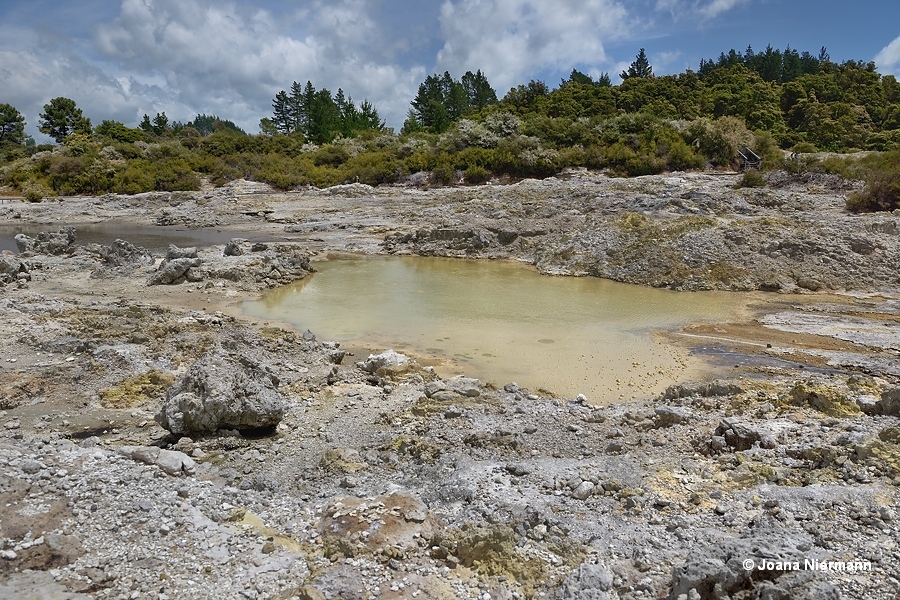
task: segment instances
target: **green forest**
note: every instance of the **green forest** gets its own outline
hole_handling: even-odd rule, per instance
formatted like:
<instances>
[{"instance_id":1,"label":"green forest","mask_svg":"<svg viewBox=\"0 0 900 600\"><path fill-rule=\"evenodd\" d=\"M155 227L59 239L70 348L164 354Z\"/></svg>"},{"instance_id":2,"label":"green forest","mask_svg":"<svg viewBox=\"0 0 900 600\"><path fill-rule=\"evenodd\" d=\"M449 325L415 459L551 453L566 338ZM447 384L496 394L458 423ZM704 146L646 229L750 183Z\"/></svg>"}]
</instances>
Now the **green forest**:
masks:
<instances>
[{"instance_id":1,"label":"green forest","mask_svg":"<svg viewBox=\"0 0 900 600\"><path fill-rule=\"evenodd\" d=\"M271 116L260 120L260 132L251 136L227 119L201 114L189 123L171 122L164 113L146 115L136 129L108 119L94 126L74 101L64 97L50 100L39 117L39 130L58 143L38 145L24 133L25 118L15 107L0 102L0 184L34 201L53 196L199 189L203 180L219 186L237 178L266 182L283 191L306 185L321 187L356 181L372 185L398 183L416 172L429 172L428 185L467 185L546 177L572 166L604 171L616 177L702 169L738 169L738 151L746 146L763 158L762 170L820 171L868 181L866 191L848 201L854 210L889 210L900 208L900 84L893 75L879 75L874 62L832 62L825 47L814 53L768 47L760 52L730 50L680 74L656 76L642 48L618 84L613 86L608 73L595 78L575 70L554 88L536 80L516 86L500 98L481 71L464 73L458 80L448 73L430 75L420 84L400 132L385 127L375 107L366 100L358 105L339 88L336 93L295 82L272 98ZM765 178L752 173L740 180L742 185L765 185Z\"/></svg>"}]
</instances>

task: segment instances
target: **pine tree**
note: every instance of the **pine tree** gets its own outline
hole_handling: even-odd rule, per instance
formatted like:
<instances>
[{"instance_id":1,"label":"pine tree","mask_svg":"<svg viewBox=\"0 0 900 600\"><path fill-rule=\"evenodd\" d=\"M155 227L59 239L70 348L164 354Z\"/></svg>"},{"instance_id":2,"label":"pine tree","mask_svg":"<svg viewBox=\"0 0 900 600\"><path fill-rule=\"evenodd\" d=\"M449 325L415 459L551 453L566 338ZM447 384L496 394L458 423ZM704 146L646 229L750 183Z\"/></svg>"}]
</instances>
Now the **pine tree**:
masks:
<instances>
[{"instance_id":1,"label":"pine tree","mask_svg":"<svg viewBox=\"0 0 900 600\"><path fill-rule=\"evenodd\" d=\"M22 114L16 108L9 104L3 103L0 106L0 146L8 144L22 144L24 140L24 132L25 120Z\"/></svg>"},{"instance_id":2,"label":"pine tree","mask_svg":"<svg viewBox=\"0 0 900 600\"><path fill-rule=\"evenodd\" d=\"M623 71L619 76L624 80L634 77L648 78L653 77L652 67L650 64L645 52L645 48L641 48L634 62L632 62L627 71Z\"/></svg>"},{"instance_id":3,"label":"pine tree","mask_svg":"<svg viewBox=\"0 0 900 600\"><path fill-rule=\"evenodd\" d=\"M60 143L72 133L91 133L91 127L90 119L86 118L73 100L59 96L43 106L44 112L40 115L39 126L39 131L50 136Z\"/></svg>"},{"instance_id":4,"label":"pine tree","mask_svg":"<svg viewBox=\"0 0 900 600\"><path fill-rule=\"evenodd\" d=\"M291 100L288 96L286 92L283 90L276 94L273 104L273 112L272 123L276 130L283 134L291 133L294 129L294 119Z\"/></svg>"}]
</instances>

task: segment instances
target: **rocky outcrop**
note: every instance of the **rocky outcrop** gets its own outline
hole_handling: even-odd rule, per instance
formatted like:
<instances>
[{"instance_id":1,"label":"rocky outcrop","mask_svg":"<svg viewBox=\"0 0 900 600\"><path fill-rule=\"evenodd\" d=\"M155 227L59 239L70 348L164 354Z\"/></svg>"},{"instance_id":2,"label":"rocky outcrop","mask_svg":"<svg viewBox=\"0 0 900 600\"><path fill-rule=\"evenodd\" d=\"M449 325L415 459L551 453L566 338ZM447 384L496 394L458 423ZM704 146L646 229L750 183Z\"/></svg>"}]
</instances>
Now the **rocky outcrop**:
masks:
<instances>
[{"instance_id":1,"label":"rocky outcrop","mask_svg":"<svg viewBox=\"0 0 900 600\"><path fill-rule=\"evenodd\" d=\"M201 259L197 258L175 258L177 259L167 260L161 264L156 272L150 275L147 282L148 285L169 285L181 283L188 281L194 282L203 280L203 274L199 269L202 263Z\"/></svg>"},{"instance_id":2,"label":"rocky outcrop","mask_svg":"<svg viewBox=\"0 0 900 600\"><path fill-rule=\"evenodd\" d=\"M176 435L195 433L212 433L219 429L250 430L275 427L284 416L284 404L277 388L279 380L270 367L259 364L246 356L234 356L219 349L206 354L196 361L185 376L168 390L166 399L154 419L164 428Z\"/></svg>"},{"instance_id":3,"label":"rocky outcrop","mask_svg":"<svg viewBox=\"0 0 900 600\"><path fill-rule=\"evenodd\" d=\"M77 237L75 227L66 227L54 232L41 232L32 238L24 234L19 234L15 236L15 242L20 253L25 253L27 252L37 254L56 255L71 254L74 250L74 243Z\"/></svg>"},{"instance_id":4,"label":"rocky outcrop","mask_svg":"<svg viewBox=\"0 0 900 600\"><path fill-rule=\"evenodd\" d=\"M382 372L395 370L404 368L410 361L406 355L395 352L392 348L376 355L369 355L366 360L357 362L356 366L367 373L376 374Z\"/></svg>"},{"instance_id":5,"label":"rocky outcrop","mask_svg":"<svg viewBox=\"0 0 900 600\"><path fill-rule=\"evenodd\" d=\"M0 285L5 285L19 281L29 279L27 264L20 260L12 256L0 255Z\"/></svg>"}]
</instances>

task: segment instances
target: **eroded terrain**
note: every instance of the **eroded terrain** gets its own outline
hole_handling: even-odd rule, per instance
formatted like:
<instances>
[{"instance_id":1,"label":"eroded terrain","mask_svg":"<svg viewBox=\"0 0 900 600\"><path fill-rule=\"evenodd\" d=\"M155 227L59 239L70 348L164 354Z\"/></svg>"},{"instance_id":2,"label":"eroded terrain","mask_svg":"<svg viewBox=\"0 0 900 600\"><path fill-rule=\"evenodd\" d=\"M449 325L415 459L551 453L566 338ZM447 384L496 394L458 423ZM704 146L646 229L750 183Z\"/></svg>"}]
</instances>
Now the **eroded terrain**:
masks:
<instances>
[{"instance_id":1,"label":"eroded terrain","mask_svg":"<svg viewBox=\"0 0 900 600\"><path fill-rule=\"evenodd\" d=\"M438 190L353 185L280 194L248 182L205 192L93 198L0 206L2 225L46 224L48 231L80 223L135 223L169 228L216 227L245 241L154 254L128 244L82 245L68 233L22 239L24 253L2 256L0 399L0 597L92 598L894 598L900 592L897 506L900 481L900 215L849 215L841 208L850 185L839 180L773 178L768 188L736 191L729 175L683 174L622 180L577 171L557 180ZM241 317L238 301L306 276L312 258L343 252L522 259L551 274L596 275L632 283L675 288L773 292L747 322L700 325L662 334L709 357L718 379L693 383L675 379L659 397L607 406L496 382L440 377L433 369L393 354L369 361L307 333ZM229 396L229 406L200 409L192 426L206 433L179 430L203 394ZM167 405L170 434L153 419Z\"/></svg>"}]
</instances>

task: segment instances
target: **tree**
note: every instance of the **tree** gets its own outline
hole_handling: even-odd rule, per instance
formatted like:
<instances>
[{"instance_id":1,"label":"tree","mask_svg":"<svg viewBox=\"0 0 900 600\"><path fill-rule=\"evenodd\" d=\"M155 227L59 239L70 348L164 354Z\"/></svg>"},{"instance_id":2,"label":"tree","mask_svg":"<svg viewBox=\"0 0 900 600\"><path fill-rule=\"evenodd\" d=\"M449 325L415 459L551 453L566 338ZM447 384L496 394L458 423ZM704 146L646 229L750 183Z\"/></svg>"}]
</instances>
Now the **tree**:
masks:
<instances>
[{"instance_id":1,"label":"tree","mask_svg":"<svg viewBox=\"0 0 900 600\"><path fill-rule=\"evenodd\" d=\"M275 129L282 134L287 134L292 132L295 126L291 100L288 96L286 92L283 90L277 93L273 101L273 116L271 121Z\"/></svg>"},{"instance_id":2,"label":"tree","mask_svg":"<svg viewBox=\"0 0 900 600\"><path fill-rule=\"evenodd\" d=\"M59 96L43 106L44 110L39 117L39 131L53 138L57 143L61 143L67 136L73 133L82 133L91 134L91 124L90 119L83 116L82 110L78 108L73 100Z\"/></svg>"},{"instance_id":3,"label":"tree","mask_svg":"<svg viewBox=\"0 0 900 600\"><path fill-rule=\"evenodd\" d=\"M143 137L141 130L127 127L120 122L111 120L103 120L100 125L96 126L94 130L97 135L120 142L130 143L139 140Z\"/></svg>"},{"instance_id":4,"label":"tree","mask_svg":"<svg viewBox=\"0 0 900 600\"><path fill-rule=\"evenodd\" d=\"M0 105L0 146L11 144L21 145L24 141L24 132L25 120L23 115L12 105L4 103Z\"/></svg>"},{"instance_id":5,"label":"tree","mask_svg":"<svg viewBox=\"0 0 900 600\"><path fill-rule=\"evenodd\" d=\"M634 77L649 78L653 76L652 68L646 55L644 48L641 48L634 62L632 62L627 71L623 71L619 76L624 80Z\"/></svg>"},{"instance_id":6,"label":"tree","mask_svg":"<svg viewBox=\"0 0 900 600\"><path fill-rule=\"evenodd\" d=\"M278 128L275 125L273 120L267 117L263 117L265 118L261 118L259 124L260 134L267 136L272 136L278 134L279 132Z\"/></svg>"},{"instance_id":7,"label":"tree","mask_svg":"<svg viewBox=\"0 0 900 600\"><path fill-rule=\"evenodd\" d=\"M461 79L461 84L466 94L468 104L470 109L479 110L498 101L495 90L491 87L485 75L479 70L474 74L470 71L466 72Z\"/></svg>"}]
</instances>

